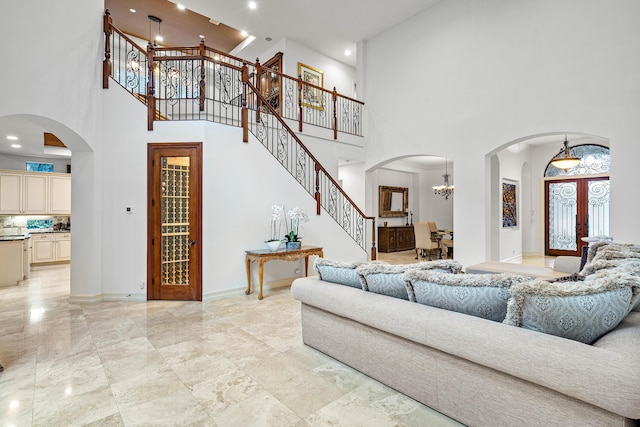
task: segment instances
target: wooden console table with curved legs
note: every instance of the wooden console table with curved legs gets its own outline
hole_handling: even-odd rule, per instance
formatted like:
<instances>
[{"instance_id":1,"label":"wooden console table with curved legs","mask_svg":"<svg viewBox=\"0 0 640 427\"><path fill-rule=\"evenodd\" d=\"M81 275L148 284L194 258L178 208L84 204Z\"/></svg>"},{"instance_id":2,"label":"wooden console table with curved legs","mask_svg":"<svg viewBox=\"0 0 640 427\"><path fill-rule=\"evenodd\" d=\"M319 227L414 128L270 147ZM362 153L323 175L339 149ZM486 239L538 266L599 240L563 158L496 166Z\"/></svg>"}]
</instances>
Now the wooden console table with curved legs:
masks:
<instances>
[{"instance_id":1,"label":"wooden console table with curved legs","mask_svg":"<svg viewBox=\"0 0 640 427\"><path fill-rule=\"evenodd\" d=\"M281 249L273 252L268 249L246 250L246 268L248 285L245 294L249 295L251 292L251 262L255 261L259 263L259 279L260 289L258 297L259 301L263 299L263 282L264 264L269 261L274 260L280 260L293 261L305 258L305 276L308 276L308 260L310 255L316 255L323 258L323 247L302 246L300 249Z\"/></svg>"}]
</instances>

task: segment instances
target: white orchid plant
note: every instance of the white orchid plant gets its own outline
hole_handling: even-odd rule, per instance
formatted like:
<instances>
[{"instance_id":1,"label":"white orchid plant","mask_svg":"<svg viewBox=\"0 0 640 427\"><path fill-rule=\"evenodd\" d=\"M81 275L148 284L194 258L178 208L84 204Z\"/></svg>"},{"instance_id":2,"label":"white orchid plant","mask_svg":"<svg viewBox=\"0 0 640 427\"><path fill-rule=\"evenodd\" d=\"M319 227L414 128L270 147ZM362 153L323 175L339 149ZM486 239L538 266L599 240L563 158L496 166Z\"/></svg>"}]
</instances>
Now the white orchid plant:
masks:
<instances>
[{"instance_id":1,"label":"white orchid plant","mask_svg":"<svg viewBox=\"0 0 640 427\"><path fill-rule=\"evenodd\" d=\"M296 207L286 212L290 220L290 229L287 225L287 231L286 238L288 242L295 242L299 241L298 231L302 226L302 224L309 221L307 213L298 207Z\"/></svg>"},{"instance_id":2,"label":"white orchid plant","mask_svg":"<svg viewBox=\"0 0 640 427\"><path fill-rule=\"evenodd\" d=\"M272 209L271 228L270 239L266 242L278 241L282 240L281 235L281 226L284 219L284 205L274 205L270 208Z\"/></svg>"}]
</instances>

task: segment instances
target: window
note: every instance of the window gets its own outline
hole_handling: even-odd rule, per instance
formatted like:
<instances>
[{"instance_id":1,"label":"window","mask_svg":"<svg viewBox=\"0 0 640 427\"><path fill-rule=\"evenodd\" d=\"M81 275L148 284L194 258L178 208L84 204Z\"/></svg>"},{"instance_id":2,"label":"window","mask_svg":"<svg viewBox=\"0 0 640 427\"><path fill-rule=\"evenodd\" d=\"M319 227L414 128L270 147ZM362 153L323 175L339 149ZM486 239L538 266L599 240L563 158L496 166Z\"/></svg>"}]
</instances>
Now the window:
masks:
<instances>
[{"instance_id":1,"label":"window","mask_svg":"<svg viewBox=\"0 0 640 427\"><path fill-rule=\"evenodd\" d=\"M584 175L599 174L608 173L610 169L610 159L609 148L603 146L591 144L574 146L570 150L571 154L582 159L579 165L567 170L559 169L549 163L545 171L545 177Z\"/></svg>"},{"instance_id":2,"label":"window","mask_svg":"<svg viewBox=\"0 0 640 427\"><path fill-rule=\"evenodd\" d=\"M26 161L26 169L27 171L48 172L54 172L54 165L51 163L43 163Z\"/></svg>"}]
</instances>

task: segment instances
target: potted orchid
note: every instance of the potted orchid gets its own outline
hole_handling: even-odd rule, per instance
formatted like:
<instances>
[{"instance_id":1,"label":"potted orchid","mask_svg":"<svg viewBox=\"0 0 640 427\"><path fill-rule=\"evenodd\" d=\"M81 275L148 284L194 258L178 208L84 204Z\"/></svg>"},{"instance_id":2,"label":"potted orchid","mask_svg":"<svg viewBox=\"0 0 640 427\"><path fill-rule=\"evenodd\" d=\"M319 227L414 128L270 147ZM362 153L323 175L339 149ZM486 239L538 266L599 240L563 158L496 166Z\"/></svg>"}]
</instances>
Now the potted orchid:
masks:
<instances>
[{"instance_id":1,"label":"potted orchid","mask_svg":"<svg viewBox=\"0 0 640 427\"><path fill-rule=\"evenodd\" d=\"M288 223L287 226L287 233L285 236L287 240L287 249L300 249L301 245L300 238L298 234L300 228L304 222L308 222L309 220L308 214L298 207L296 207L286 212L289 218L290 228Z\"/></svg>"},{"instance_id":2,"label":"potted orchid","mask_svg":"<svg viewBox=\"0 0 640 427\"><path fill-rule=\"evenodd\" d=\"M272 209L272 214L270 228L270 238L265 242L271 251L275 251L279 249L281 242L281 238L278 237L281 236L281 226L284 219L284 205L274 205L270 208Z\"/></svg>"}]
</instances>

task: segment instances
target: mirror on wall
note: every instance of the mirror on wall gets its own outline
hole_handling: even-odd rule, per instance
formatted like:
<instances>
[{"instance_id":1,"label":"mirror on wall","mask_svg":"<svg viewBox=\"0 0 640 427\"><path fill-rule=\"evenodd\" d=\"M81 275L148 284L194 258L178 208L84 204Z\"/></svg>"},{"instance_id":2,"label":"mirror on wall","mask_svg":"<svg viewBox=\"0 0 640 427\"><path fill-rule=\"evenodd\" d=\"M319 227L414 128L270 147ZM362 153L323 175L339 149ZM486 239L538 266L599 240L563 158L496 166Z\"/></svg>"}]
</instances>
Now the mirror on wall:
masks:
<instances>
[{"instance_id":1,"label":"mirror on wall","mask_svg":"<svg viewBox=\"0 0 640 427\"><path fill-rule=\"evenodd\" d=\"M407 215L408 207L408 188L403 187L379 186L379 217L402 217Z\"/></svg>"}]
</instances>

